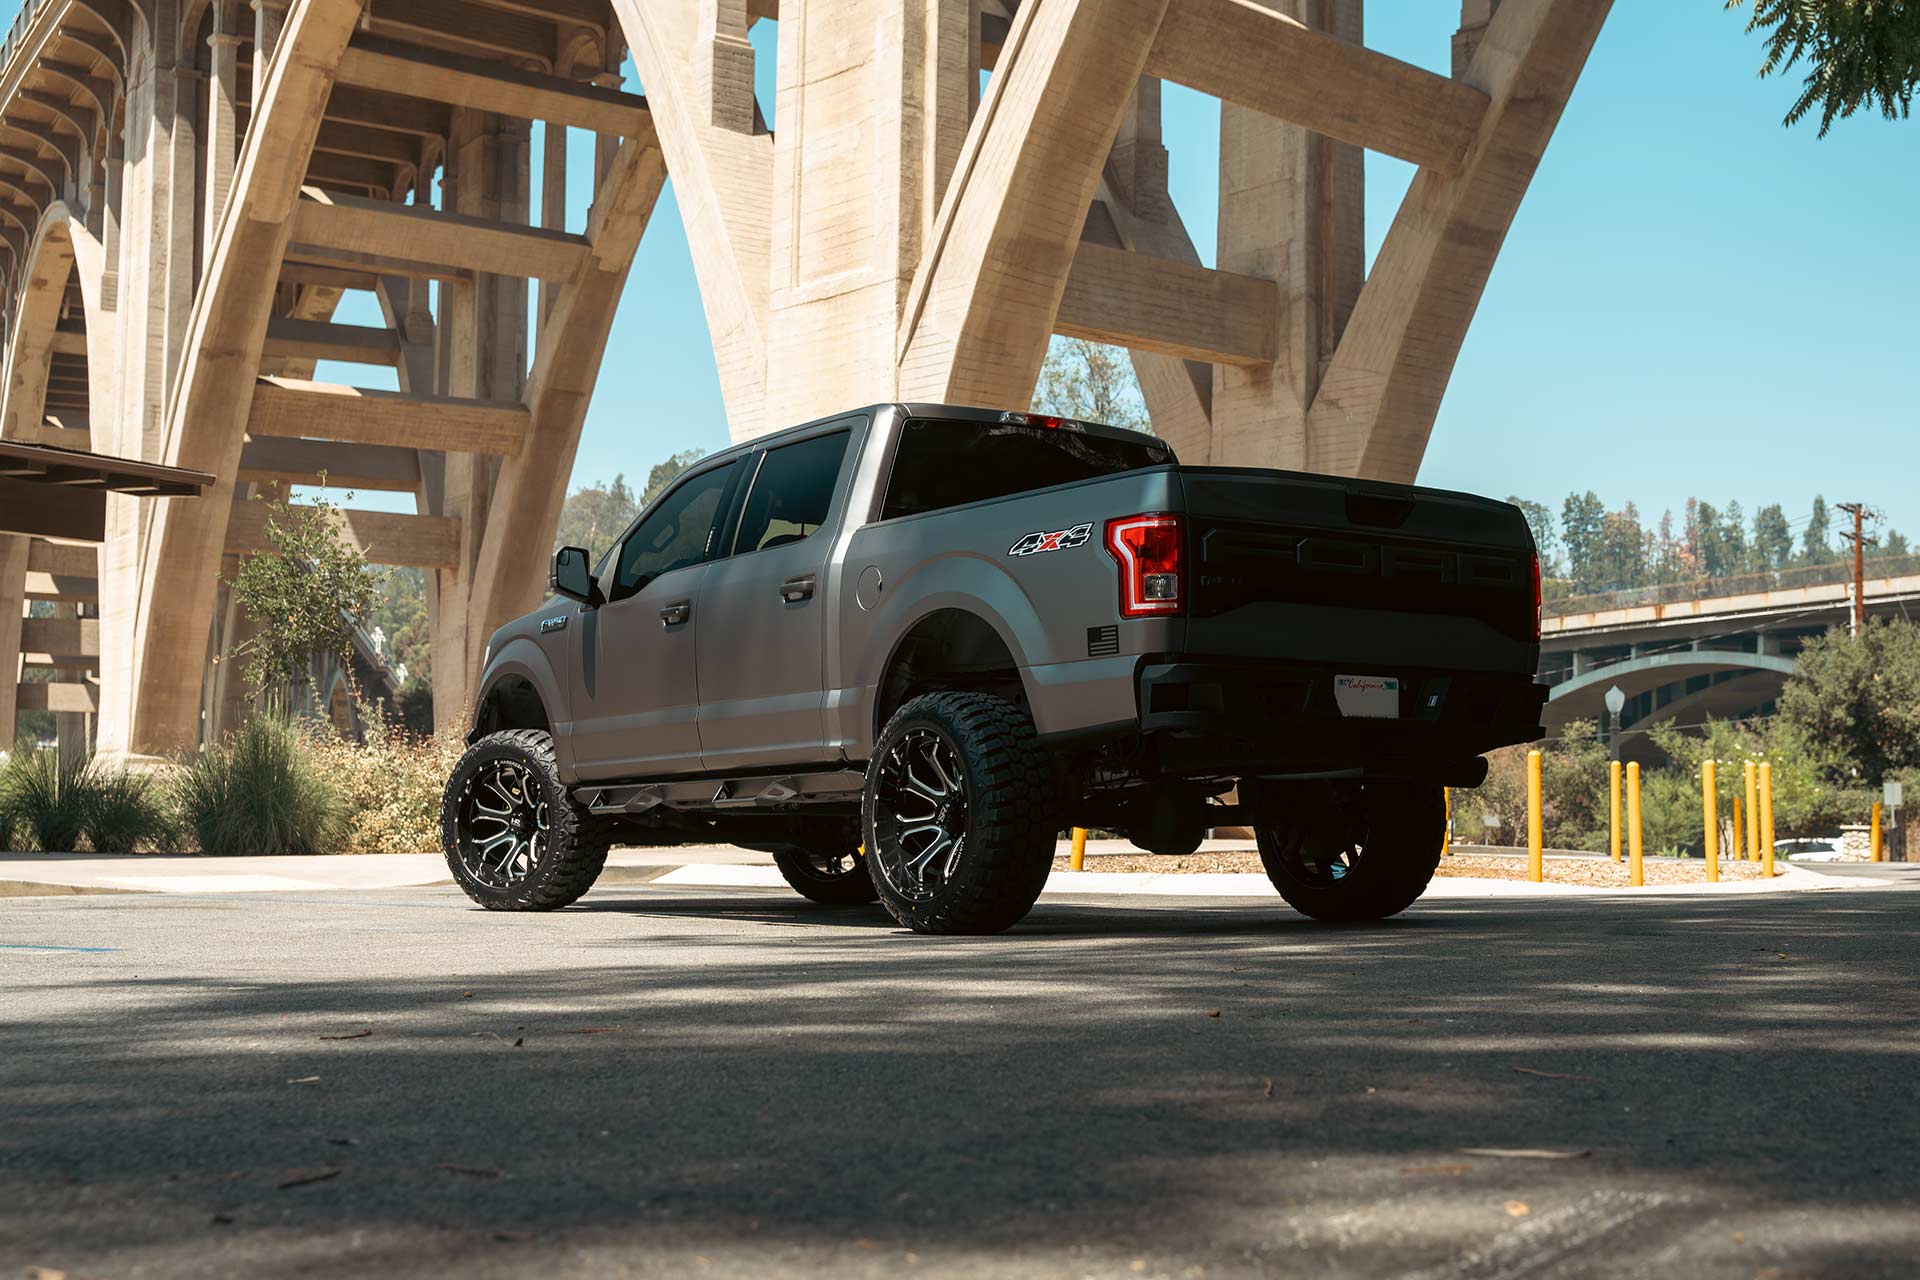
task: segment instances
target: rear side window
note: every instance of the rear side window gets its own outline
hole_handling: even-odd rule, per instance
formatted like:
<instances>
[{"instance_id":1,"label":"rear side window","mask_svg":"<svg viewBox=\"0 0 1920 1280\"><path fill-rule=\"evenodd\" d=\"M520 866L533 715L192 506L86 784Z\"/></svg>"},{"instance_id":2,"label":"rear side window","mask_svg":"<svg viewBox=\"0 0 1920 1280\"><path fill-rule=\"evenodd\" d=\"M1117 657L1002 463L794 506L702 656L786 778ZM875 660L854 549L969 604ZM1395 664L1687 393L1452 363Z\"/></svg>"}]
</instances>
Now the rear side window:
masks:
<instances>
[{"instance_id":1,"label":"rear side window","mask_svg":"<svg viewBox=\"0 0 1920 1280\"><path fill-rule=\"evenodd\" d=\"M907 422L899 442L881 517L891 519L1159 465L1171 460L1163 443L1144 435L1137 441L1117 440L1069 429L1020 424L915 419Z\"/></svg>"},{"instance_id":2,"label":"rear side window","mask_svg":"<svg viewBox=\"0 0 1920 1280\"><path fill-rule=\"evenodd\" d=\"M742 516L734 553L741 554L799 542L817 531L826 520L851 433L835 432L768 451L754 479Z\"/></svg>"}]
</instances>

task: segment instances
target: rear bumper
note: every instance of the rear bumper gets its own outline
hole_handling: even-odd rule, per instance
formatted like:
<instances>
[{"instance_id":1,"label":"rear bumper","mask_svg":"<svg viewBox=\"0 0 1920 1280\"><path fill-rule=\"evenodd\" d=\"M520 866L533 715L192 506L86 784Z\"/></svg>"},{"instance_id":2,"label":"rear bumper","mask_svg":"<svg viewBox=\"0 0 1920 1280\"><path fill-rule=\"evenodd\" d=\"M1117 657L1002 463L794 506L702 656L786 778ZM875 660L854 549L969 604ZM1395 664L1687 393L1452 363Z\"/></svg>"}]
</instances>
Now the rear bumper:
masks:
<instances>
[{"instance_id":1,"label":"rear bumper","mask_svg":"<svg viewBox=\"0 0 1920 1280\"><path fill-rule=\"evenodd\" d=\"M1139 672L1139 722L1164 775L1209 773L1344 774L1427 777L1456 785L1476 785L1485 769L1476 758L1498 747L1537 740L1547 689L1529 674L1400 670L1385 673L1328 664L1170 662L1144 665ZM1400 679L1399 716L1393 719L1348 717L1337 706L1334 688L1336 674L1390 674Z\"/></svg>"}]
</instances>

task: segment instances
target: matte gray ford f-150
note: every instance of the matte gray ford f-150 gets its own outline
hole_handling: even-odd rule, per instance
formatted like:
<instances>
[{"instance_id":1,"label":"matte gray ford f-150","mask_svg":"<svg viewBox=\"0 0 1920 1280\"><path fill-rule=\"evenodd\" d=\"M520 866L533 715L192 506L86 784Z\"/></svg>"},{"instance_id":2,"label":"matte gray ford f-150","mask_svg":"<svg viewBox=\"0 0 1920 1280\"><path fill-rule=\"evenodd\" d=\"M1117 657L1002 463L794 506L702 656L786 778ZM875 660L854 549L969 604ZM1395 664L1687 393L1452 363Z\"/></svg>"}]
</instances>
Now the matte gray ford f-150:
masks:
<instances>
[{"instance_id":1,"label":"matte gray ford f-150","mask_svg":"<svg viewBox=\"0 0 1920 1280\"><path fill-rule=\"evenodd\" d=\"M1443 847L1443 785L1477 785L1487 750L1540 736L1538 559L1527 523L1515 506L1452 492L1270 470L1179 465L1166 444L1138 432L1036 415L919 404L884 404L798 427L702 459L648 506L596 564L582 547L556 553L548 602L490 638L469 748L447 784L442 828L451 870L472 898L494 909L555 909L587 891L615 839L718 839L768 850L793 887L821 904L881 902L900 923L928 933L999 931L1024 917L1049 876L1057 832L1068 825L1118 829L1150 853L1187 854L1214 825L1251 826L1269 876L1291 905L1319 919L1375 919L1402 911L1424 891Z\"/></svg>"}]
</instances>

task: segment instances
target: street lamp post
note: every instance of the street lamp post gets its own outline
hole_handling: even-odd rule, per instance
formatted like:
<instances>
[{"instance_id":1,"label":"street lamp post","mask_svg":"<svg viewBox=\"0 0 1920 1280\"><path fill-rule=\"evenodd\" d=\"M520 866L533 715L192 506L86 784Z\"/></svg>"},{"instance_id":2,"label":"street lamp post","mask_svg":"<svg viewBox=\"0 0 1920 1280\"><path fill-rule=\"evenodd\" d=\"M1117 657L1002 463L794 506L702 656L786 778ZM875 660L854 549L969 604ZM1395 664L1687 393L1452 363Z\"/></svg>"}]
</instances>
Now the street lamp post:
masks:
<instances>
[{"instance_id":1,"label":"street lamp post","mask_svg":"<svg viewBox=\"0 0 1920 1280\"><path fill-rule=\"evenodd\" d=\"M1605 696L1605 705L1609 714L1609 739L1610 759L1617 762L1620 758L1619 743L1620 717L1625 705L1626 694L1616 685L1609 688Z\"/></svg>"}]
</instances>

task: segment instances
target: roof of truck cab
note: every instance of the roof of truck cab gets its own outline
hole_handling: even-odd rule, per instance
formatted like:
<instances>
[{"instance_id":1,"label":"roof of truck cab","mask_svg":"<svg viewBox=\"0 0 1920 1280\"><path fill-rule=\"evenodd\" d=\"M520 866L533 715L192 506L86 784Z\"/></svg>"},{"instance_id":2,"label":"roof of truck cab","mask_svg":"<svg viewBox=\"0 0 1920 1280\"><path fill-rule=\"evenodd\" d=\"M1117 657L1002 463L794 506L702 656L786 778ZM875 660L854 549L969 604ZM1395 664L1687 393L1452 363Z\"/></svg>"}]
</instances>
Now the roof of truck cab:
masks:
<instances>
[{"instance_id":1,"label":"roof of truck cab","mask_svg":"<svg viewBox=\"0 0 1920 1280\"><path fill-rule=\"evenodd\" d=\"M910 418L930 418L976 422L985 425L999 425L1006 413L1013 412L1040 417L1059 417L1094 435L1127 441L1151 441L1167 450L1170 461L1174 458L1171 446L1157 437L1124 427L1026 410L1005 410L930 402L880 402L837 412L738 443L701 460L702 465L757 449L771 447L787 436L799 434L854 416L872 417L884 410L892 410Z\"/></svg>"}]
</instances>

